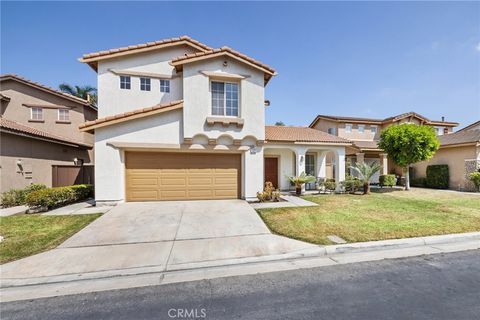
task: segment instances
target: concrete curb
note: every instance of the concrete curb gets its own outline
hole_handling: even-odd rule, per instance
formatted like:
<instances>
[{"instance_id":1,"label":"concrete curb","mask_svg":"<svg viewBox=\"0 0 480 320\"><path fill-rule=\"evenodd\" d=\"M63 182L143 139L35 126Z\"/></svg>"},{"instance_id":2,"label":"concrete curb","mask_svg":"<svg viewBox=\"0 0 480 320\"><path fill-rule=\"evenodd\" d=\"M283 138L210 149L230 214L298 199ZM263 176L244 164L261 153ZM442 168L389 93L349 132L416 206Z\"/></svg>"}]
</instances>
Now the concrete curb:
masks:
<instances>
[{"instance_id":1,"label":"concrete curb","mask_svg":"<svg viewBox=\"0 0 480 320\"><path fill-rule=\"evenodd\" d=\"M472 233L453 234L434 236L376 241L324 246L319 246L312 248L299 250L282 254L265 256L218 260L183 264L150 266L126 269L120 269L92 272L80 274L66 274L54 276L31 278L2 278L0 288L5 289L15 287L22 287L34 285L55 284L76 281L97 280L109 278L113 278L117 279L124 276L137 276L151 274L161 274L181 272L189 272L211 268L232 267L240 268L261 263L270 263L315 258L331 259L336 262L342 260L342 255L366 253L375 254L374 252L398 250L412 248L426 248L433 249L435 254L436 250L435 245L478 242L480 247L480 232L470 232Z\"/></svg>"}]
</instances>

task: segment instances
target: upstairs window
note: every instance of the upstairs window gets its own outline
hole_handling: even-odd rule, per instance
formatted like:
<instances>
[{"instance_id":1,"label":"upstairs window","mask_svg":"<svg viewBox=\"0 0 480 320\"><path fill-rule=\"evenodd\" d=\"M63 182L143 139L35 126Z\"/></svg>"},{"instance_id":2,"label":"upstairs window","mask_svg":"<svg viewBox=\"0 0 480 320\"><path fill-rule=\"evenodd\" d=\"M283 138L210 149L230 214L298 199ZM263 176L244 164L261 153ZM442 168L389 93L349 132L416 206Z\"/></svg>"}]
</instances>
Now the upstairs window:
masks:
<instances>
[{"instance_id":1,"label":"upstairs window","mask_svg":"<svg viewBox=\"0 0 480 320\"><path fill-rule=\"evenodd\" d=\"M352 124L346 124L345 127L345 132L350 133L352 132Z\"/></svg>"},{"instance_id":2,"label":"upstairs window","mask_svg":"<svg viewBox=\"0 0 480 320\"><path fill-rule=\"evenodd\" d=\"M377 126L372 126L374 125L370 126L370 131L375 134L377 133Z\"/></svg>"},{"instance_id":3,"label":"upstairs window","mask_svg":"<svg viewBox=\"0 0 480 320\"><path fill-rule=\"evenodd\" d=\"M336 128L334 127L330 128L328 128L328 134L335 135L336 135Z\"/></svg>"},{"instance_id":4,"label":"upstairs window","mask_svg":"<svg viewBox=\"0 0 480 320\"><path fill-rule=\"evenodd\" d=\"M42 108L34 107L32 108L31 109L31 120L43 120L43 110Z\"/></svg>"},{"instance_id":5,"label":"upstairs window","mask_svg":"<svg viewBox=\"0 0 480 320\"><path fill-rule=\"evenodd\" d=\"M160 80L160 92L169 93L170 91L170 80Z\"/></svg>"},{"instance_id":6,"label":"upstairs window","mask_svg":"<svg viewBox=\"0 0 480 320\"><path fill-rule=\"evenodd\" d=\"M59 109L58 112L58 120L61 121L70 121L69 114L69 110L67 109Z\"/></svg>"},{"instance_id":7,"label":"upstairs window","mask_svg":"<svg viewBox=\"0 0 480 320\"><path fill-rule=\"evenodd\" d=\"M231 116L238 116L239 94L239 89L237 83L222 82L211 81L212 103L212 115Z\"/></svg>"},{"instance_id":8,"label":"upstairs window","mask_svg":"<svg viewBox=\"0 0 480 320\"><path fill-rule=\"evenodd\" d=\"M140 80L140 90L143 91L150 91L151 89L151 80L152 79L148 78L141 77Z\"/></svg>"},{"instance_id":9,"label":"upstairs window","mask_svg":"<svg viewBox=\"0 0 480 320\"><path fill-rule=\"evenodd\" d=\"M120 76L120 88L123 89L131 89L131 80L130 76Z\"/></svg>"},{"instance_id":10,"label":"upstairs window","mask_svg":"<svg viewBox=\"0 0 480 320\"><path fill-rule=\"evenodd\" d=\"M365 125L358 125L358 132L360 133L364 133L365 127Z\"/></svg>"}]
</instances>

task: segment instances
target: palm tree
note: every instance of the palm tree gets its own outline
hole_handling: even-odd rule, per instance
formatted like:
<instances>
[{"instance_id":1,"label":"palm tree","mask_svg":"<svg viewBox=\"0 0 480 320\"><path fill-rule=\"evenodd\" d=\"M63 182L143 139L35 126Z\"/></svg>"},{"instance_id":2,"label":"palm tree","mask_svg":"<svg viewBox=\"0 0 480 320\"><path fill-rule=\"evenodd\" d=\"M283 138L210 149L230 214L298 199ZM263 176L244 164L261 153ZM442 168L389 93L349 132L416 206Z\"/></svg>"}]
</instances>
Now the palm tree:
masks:
<instances>
[{"instance_id":1,"label":"palm tree","mask_svg":"<svg viewBox=\"0 0 480 320\"><path fill-rule=\"evenodd\" d=\"M82 86L72 86L66 83L59 84L59 88L62 92L90 101L92 105L96 105L97 99L97 89L94 87L88 85Z\"/></svg>"},{"instance_id":2,"label":"palm tree","mask_svg":"<svg viewBox=\"0 0 480 320\"><path fill-rule=\"evenodd\" d=\"M287 176L287 177L291 183L295 185L297 195L301 195L302 190L302 186L306 183L309 183L315 181L316 179L315 177L310 175L306 175L305 172L302 172L300 176L292 176L294 177Z\"/></svg>"},{"instance_id":3,"label":"palm tree","mask_svg":"<svg viewBox=\"0 0 480 320\"><path fill-rule=\"evenodd\" d=\"M362 162L364 163L359 163L354 166L350 166L354 171L358 173L359 179L363 182L364 190L364 194L370 194L370 182L371 178L382 168L378 162L374 162L370 165L366 163Z\"/></svg>"}]
</instances>

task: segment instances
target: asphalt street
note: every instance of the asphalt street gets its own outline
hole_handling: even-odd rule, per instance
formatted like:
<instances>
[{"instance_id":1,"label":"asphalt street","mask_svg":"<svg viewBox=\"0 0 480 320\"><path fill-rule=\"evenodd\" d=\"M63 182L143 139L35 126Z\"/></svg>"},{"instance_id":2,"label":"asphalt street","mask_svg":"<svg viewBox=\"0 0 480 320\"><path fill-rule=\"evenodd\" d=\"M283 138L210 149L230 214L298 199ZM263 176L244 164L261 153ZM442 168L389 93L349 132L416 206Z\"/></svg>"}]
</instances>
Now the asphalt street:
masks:
<instances>
[{"instance_id":1,"label":"asphalt street","mask_svg":"<svg viewBox=\"0 0 480 320\"><path fill-rule=\"evenodd\" d=\"M410 319L460 320L480 319L480 250L455 253L431 255L418 257L343 265L248 276L233 277L133 289L111 291L7 303L1 304L1 319L116 319L296 319Z\"/></svg>"}]
</instances>

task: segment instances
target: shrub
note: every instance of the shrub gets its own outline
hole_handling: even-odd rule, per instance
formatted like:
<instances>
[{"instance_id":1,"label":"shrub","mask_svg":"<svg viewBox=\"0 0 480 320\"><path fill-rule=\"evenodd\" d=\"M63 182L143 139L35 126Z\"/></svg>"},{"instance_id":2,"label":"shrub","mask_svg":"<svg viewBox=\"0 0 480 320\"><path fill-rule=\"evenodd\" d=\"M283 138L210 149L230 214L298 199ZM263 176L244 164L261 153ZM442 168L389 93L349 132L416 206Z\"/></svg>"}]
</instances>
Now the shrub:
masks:
<instances>
[{"instance_id":1,"label":"shrub","mask_svg":"<svg viewBox=\"0 0 480 320\"><path fill-rule=\"evenodd\" d=\"M474 173L470 173L468 177L474 184L478 191L480 191L480 172L472 172Z\"/></svg>"},{"instance_id":2,"label":"shrub","mask_svg":"<svg viewBox=\"0 0 480 320\"><path fill-rule=\"evenodd\" d=\"M3 208L17 206L25 204L26 197L32 192L39 190L45 189L47 187L42 184L32 184L22 189L12 189L1 194L1 205Z\"/></svg>"},{"instance_id":3,"label":"shrub","mask_svg":"<svg viewBox=\"0 0 480 320\"><path fill-rule=\"evenodd\" d=\"M426 187L426 178L422 177L418 178L414 178L410 180L410 182L411 186L416 187Z\"/></svg>"},{"instance_id":4,"label":"shrub","mask_svg":"<svg viewBox=\"0 0 480 320\"><path fill-rule=\"evenodd\" d=\"M265 181L265 186L263 191L257 192L257 198L258 198L260 202L268 201L272 201L277 202L280 200L280 192L278 189L276 190L271 182L267 181L266 183Z\"/></svg>"},{"instance_id":5,"label":"shrub","mask_svg":"<svg viewBox=\"0 0 480 320\"><path fill-rule=\"evenodd\" d=\"M444 189L448 189L449 185L449 170L448 165L428 165L426 171L426 186L430 188Z\"/></svg>"},{"instance_id":6,"label":"shrub","mask_svg":"<svg viewBox=\"0 0 480 320\"><path fill-rule=\"evenodd\" d=\"M341 186L345 189L345 191L353 194L354 193L362 188L363 184L363 182L357 178L355 177L348 176L346 180L341 182Z\"/></svg>"},{"instance_id":7,"label":"shrub","mask_svg":"<svg viewBox=\"0 0 480 320\"><path fill-rule=\"evenodd\" d=\"M322 184L326 191L335 191L337 185L336 184L335 179L326 179Z\"/></svg>"},{"instance_id":8,"label":"shrub","mask_svg":"<svg viewBox=\"0 0 480 320\"><path fill-rule=\"evenodd\" d=\"M64 205L88 198L93 195L93 185L73 185L75 186L60 187L44 189L38 190L30 193L26 198L26 204L30 207L42 207L50 209L57 206Z\"/></svg>"},{"instance_id":9,"label":"shrub","mask_svg":"<svg viewBox=\"0 0 480 320\"><path fill-rule=\"evenodd\" d=\"M381 187L386 186L394 187L392 186L396 185L396 178L394 174L389 174L385 175L380 175L379 178L379 183Z\"/></svg>"}]
</instances>

